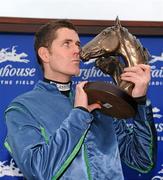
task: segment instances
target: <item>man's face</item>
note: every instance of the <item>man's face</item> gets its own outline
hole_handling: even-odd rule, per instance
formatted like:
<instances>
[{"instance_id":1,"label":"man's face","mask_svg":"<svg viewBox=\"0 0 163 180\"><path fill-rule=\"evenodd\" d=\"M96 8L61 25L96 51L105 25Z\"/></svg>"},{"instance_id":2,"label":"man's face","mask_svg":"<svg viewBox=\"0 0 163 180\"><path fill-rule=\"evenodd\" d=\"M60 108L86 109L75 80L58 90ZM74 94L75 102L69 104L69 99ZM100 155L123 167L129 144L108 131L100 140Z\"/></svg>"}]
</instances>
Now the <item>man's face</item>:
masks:
<instances>
[{"instance_id":1,"label":"man's face","mask_svg":"<svg viewBox=\"0 0 163 180\"><path fill-rule=\"evenodd\" d=\"M56 33L57 33L56 39L53 40L49 53L48 58L49 58L48 65L48 71L51 71L51 75L61 77L60 80L61 80L65 77L66 77L70 78L72 75L76 75L79 74L80 70L79 67L80 59L79 55L80 51L80 42L78 34L73 30L66 28L61 28L59 29L58 29Z\"/></svg>"}]
</instances>

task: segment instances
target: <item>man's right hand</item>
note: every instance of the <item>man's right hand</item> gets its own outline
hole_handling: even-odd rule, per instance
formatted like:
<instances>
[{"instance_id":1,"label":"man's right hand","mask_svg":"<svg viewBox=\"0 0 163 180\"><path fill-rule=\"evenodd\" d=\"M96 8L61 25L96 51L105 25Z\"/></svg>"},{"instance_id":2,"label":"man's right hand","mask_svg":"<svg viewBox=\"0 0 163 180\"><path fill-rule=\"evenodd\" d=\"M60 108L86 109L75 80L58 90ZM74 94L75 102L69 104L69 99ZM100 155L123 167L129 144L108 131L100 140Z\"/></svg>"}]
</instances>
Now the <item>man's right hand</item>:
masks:
<instances>
[{"instance_id":1,"label":"man's right hand","mask_svg":"<svg viewBox=\"0 0 163 180\"><path fill-rule=\"evenodd\" d=\"M96 103L95 103L88 105L88 98L86 93L83 88L84 88L84 87L87 82L88 81L83 81L76 85L76 91L75 98L74 107L83 107L85 108L90 112L96 109L101 109L101 108L100 104Z\"/></svg>"}]
</instances>

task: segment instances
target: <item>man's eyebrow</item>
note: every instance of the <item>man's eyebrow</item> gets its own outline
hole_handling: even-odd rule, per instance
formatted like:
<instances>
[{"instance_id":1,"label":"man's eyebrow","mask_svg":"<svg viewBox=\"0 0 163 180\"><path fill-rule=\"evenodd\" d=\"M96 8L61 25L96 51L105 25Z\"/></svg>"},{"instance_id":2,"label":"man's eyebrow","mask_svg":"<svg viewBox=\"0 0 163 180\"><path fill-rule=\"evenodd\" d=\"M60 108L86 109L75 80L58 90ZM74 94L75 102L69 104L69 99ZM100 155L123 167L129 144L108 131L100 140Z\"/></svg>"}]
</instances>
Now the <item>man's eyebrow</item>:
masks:
<instances>
[{"instance_id":1,"label":"man's eyebrow","mask_svg":"<svg viewBox=\"0 0 163 180\"><path fill-rule=\"evenodd\" d=\"M71 39L64 39L64 42L73 42L73 40ZM80 45L82 43L78 40L77 39L76 44Z\"/></svg>"},{"instance_id":2,"label":"man's eyebrow","mask_svg":"<svg viewBox=\"0 0 163 180\"><path fill-rule=\"evenodd\" d=\"M70 39L65 39L62 41L67 41L72 42L74 40Z\"/></svg>"},{"instance_id":3,"label":"man's eyebrow","mask_svg":"<svg viewBox=\"0 0 163 180\"><path fill-rule=\"evenodd\" d=\"M75 40L67 38L62 41L74 42L73 41ZM77 41L78 41L78 40L77 39Z\"/></svg>"}]
</instances>

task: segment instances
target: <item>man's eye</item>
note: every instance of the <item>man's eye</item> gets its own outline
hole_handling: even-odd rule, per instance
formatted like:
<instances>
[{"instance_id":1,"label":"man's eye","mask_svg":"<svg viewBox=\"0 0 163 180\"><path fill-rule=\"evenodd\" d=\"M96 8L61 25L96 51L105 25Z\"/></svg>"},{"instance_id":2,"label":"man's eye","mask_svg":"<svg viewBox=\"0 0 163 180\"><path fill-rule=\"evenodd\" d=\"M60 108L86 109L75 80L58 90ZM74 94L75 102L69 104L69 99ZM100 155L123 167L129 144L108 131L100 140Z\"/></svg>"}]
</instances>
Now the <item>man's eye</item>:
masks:
<instances>
[{"instance_id":1,"label":"man's eye","mask_svg":"<svg viewBox=\"0 0 163 180\"><path fill-rule=\"evenodd\" d=\"M69 47L70 45L70 43L68 42L64 42L64 46Z\"/></svg>"},{"instance_id":2,"label":"man's eye","mask_svg":"<svg viewBox=\"0 0 163 180\"><path fill-rule=\"evenodd\" d=\"M81 48L81 44L79 43L75 44L80 48Z\"/></svg>"}]
</instances>

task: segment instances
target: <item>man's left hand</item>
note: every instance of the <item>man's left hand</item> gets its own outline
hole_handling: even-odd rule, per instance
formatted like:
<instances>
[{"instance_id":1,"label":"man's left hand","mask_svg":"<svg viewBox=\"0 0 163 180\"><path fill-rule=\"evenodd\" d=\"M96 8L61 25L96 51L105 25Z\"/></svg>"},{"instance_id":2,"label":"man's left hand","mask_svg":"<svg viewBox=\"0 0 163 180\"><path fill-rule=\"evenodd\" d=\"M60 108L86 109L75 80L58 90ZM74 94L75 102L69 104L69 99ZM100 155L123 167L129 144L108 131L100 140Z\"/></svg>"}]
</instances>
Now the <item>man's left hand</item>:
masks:
<instances>
[{"instance_id":1,"label":"man's left hand","mask_svg":"<svg viewBox=\"0 0 163 180\"><path fill-rule=\"evenodd\" d=\"M149 83L151 78L150 74L151 70L149 65L142 64L138 64L138 65L131 67L124 68L124 72L121 75L121 79L125 81L132 82L134 85L134 87L132 91L132 97L138 97L145 96L148 88Z\"/></svg>"}]
</instances>

